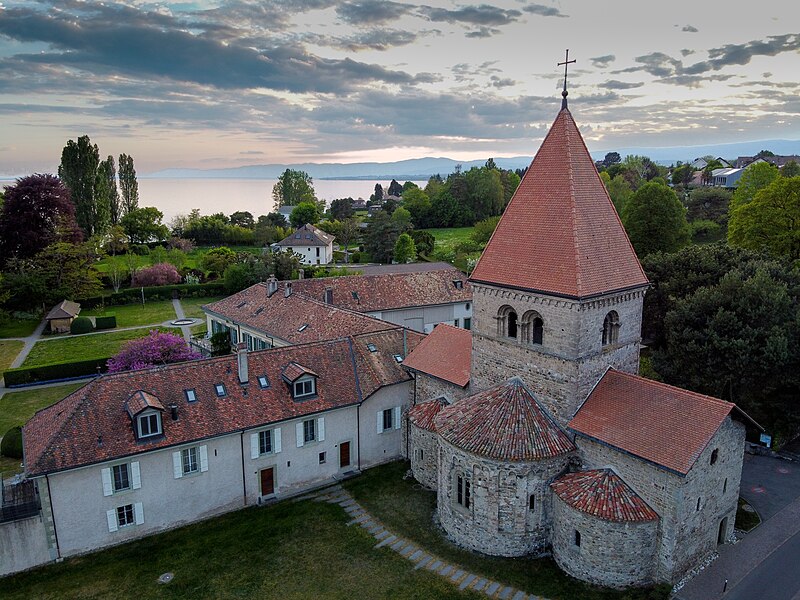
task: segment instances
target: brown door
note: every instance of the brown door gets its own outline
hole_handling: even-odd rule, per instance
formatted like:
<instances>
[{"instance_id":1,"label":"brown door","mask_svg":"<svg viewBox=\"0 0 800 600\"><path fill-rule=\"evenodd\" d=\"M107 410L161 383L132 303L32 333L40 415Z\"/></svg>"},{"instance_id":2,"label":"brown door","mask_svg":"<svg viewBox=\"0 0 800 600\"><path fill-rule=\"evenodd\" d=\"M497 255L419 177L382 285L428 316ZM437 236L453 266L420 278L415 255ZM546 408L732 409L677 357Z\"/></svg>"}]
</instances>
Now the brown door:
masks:
<instances>
[{"instance_id":1,"label":"brown door","mask_svg":"<svg viewBox=\"0 0 800 600\"><path fill-rule=\"evenodd\" d=\"M343 442L339 444L340 467L341 469L350 465L350 442Z\"/></svg>"},{"instance_id":2,"label":"brown door","mask_svg":"<svg viewBox=\"0 0 800 600\"><path fill-rule=\"evenodd\" d=\"M272 495L274 492L274 468L271 467L266 469L261 470L261 495L263 496Z\"/></svg>"}]
</instances>

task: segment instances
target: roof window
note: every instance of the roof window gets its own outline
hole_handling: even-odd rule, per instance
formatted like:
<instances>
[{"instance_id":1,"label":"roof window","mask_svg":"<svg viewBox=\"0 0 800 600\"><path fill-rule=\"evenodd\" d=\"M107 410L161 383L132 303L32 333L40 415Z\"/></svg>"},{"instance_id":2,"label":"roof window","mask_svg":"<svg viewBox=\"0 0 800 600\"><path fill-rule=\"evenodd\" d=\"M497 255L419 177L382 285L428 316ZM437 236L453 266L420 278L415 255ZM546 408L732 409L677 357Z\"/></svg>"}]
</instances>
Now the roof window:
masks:
<instances>
[{"instance_id":1,"label":"roof window","mask_svg":"<svg viewBox=\"0 0 800 600\"><path fill-rule=\"evenodd\" d=\"M456 289L463 289L463 281L459 279L457 280L453 280L453 284Z\"/></svg>"},{"instance_id":2,"label":"roof window","mask_svg":"<svg viewBox=\"0 0 800 600\"><path fill-rule=\"evenodd\" d=\"M297 234L293 237L295 237L295 239L302 239L302 234Z\"/></svg>"},{"instance_id":3,"label":"roof window","mask_svg":"<svg viewBox=\"0 0 800 600\"><path fill-rule=\"evenodd\" d=\"M375 352L377 351L377 347L373 344L372 343L368 343L366 346L369 351L371 352Z\"/></svg>"},{"instance_id":4,"label":"roof window","mask_svg":"<svg viewBox=\"0 0 800 600\"><path fill-rule=\"evenodd\" d=\"M194 389L187 389L185 390L184 390L187 401L191 403L197 401L196 393Z\"/></svg>"},{"instance_id":5,"label":"roof window","mask_svg":"<svg viewBox=\"0 0 800 600\"><path fill-rule=\"evenodd\" d=\"M357 301L359 300L359 296L357 291L352 291L351 294L353 299Z\"/></svg>"},{"instance_id":6,"label":"roof window","mask_svg":"<svg viewBox=\"0 0 800 600\"><path fill-rule=\"evenodd\" d=\"M266 389L270 387L270 384L268 379L266 375L262 375L257 377L257 380L259 385L261 389Z\"/></svg>"},{"instance_id":7,"label":"roof window","mask_svg":"<svg viewBox=\"0 0 800 600\"><path fill-rule=\"evenodd\" d=\"M395 360L397 363L401 363L403 362L403 358L402 355L398 354L394 354L393 356Z\"/></svg>"},{"instance_id":8,"label":"roof window","mask_svg":"<svg viewBox=\"0 0 800 600\"><path fill-rule=\"evenodd\" d=\"M245 306L247 303L248 302L244 301L238 304L237 303L237 308L241 308Z\"/></svg>"},{"instance_id":9,"label":"roof window","mask_svg":"<svg viewBox=\"0 0 800 600\"><path fill-rule=\"evenodd\" d=\"M225 386L223 383L217 383L219 384L215 384L215 390L217 397L225 397L227 394Z\"/></svg>"},{"instance_id":10,"label":"roof window","mask_svg":"<svg viewBox=\"0 0 800 600\"><path fill-rule=\"evenodd\" d=\"M263 311L265 307L261 306L263 307L259 307L255 312L254 315L258 315Z\"/></svg>"},{"instance_id":11,"label":"roof window","mask_svg":"<svg viewBox=\"0 0 800 600\"><path fill-rule=\"evenodd\" d=\"M297 330L297 332L301 332L305 330L310 325L308 323L301 325Z\"/></svg>"}]
</instances>

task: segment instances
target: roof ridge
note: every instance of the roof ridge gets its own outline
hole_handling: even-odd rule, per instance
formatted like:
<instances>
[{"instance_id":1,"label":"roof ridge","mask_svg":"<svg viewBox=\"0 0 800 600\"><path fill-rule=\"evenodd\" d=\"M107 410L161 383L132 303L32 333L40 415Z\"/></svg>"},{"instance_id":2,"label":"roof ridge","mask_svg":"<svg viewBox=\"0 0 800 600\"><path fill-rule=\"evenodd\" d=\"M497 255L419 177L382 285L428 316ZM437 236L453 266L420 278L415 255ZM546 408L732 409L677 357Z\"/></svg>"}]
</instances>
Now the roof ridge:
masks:
<instances>
[{"instance_id":1,"label":"roof ridge","mask_svg":"<svg viewBox=\"0 0 800 600\"><path fill-rule=\"evenodd\" d=\"M728 406L732 408L738 406L734 403L716 397L666 383L638 375L615 369L612 367L604 373L603 378L612 370L615 374L624 376L628 378L644 381L651 385L667 389L677 390L711 402Z\"/></svg>"},{"instance_id":2,"label":"roof ridge","mask_svg":"<svg viewBox=\"0 0 800 600\"><path fill-rule=\"evenodd\" d=\"M566 125L565 130L566 141L565 146L571 204L570 217L572 221L571 231L574 249L573 256L575 263L575 267L576 289L579 296L582 296L581 273L581 260L577 226L577 200L574 182L574 166L572 160L571 142L572 130ZM567 107L564 107L561 112L567 114L572 122L572 124L576 126Z\"/></svg>"}]
</instances>

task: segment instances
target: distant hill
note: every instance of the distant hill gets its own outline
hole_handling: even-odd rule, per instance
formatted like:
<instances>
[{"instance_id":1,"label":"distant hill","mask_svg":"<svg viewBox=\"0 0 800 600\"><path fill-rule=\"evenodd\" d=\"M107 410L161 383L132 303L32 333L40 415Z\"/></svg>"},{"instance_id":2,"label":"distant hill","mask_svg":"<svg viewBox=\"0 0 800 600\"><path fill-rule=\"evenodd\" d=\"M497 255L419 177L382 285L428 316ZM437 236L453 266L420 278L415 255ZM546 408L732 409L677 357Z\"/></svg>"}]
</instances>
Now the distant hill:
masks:
<instances>
[{"instance_id":1,"label":"distant hill","mask_svg":"<svg viewBox=\"0 0 800 600\"><path fill-rule=\"evenodd\" d=\"M305 171L315 179L366 179L385 180L394 178L400 180L424 180L435 174L448 175L459 165L465 170L485 164L485 160L462 161L441 157L425 157L393 162L330 163L269 164L217 169L199 169L171 168L144 175L148 178L274 179L288 168ZM608 151L616 151L623 157L630 154L644 155L659 163L670 164L680 161L687 162L701 156L710 155L731 159L757 154L760 150L767 149L779 155L800 154L800 140L762 140L756 141L697 146L667 147L626 147L592 151L591 155L597 160L602 159ZM533 157L519 156L510 158L494 158L495 164L504 169L527 168Z\"/></svg>"}]
</instances>

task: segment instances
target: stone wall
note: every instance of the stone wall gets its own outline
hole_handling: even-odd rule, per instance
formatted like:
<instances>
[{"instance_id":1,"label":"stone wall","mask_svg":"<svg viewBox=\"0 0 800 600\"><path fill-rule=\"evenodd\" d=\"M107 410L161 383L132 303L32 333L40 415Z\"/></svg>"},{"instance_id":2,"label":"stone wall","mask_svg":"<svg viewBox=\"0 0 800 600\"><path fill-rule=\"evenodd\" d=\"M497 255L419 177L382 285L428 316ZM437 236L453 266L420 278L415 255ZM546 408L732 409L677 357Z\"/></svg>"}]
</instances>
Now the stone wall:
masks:
<instances>
[{"instance_id":1,"label":"stone wall","mask_svg":"<svg viewBox=\"0 0 800 600\"><path fill-rule=\"evenodd\" d=\"M641 317L644 290L621 293L584 301L579 301L473 284L474 294L474 308L472 346L471 390L485 389L516 375L520 376L554 416L563 424L570 419L609 365L624 372L637 373L638 369ZM530 344L523 339L521 322L528 311L536 311L544 321L543 341L541 345ZM504 306L511 306L518 315L520 326L517 338L505 337L496 317ZM620 325L617 343L603 347L602 342L603 320L610 310L618 312Z\"/></svg>"},{"instance_id":2,"label":"stone wall","mask_svg":"<svg viewBox=\"0 0 800 600\"><path fill-rule=\"evenodd\" d=\"M459 386L421 372L416 372L415 400L414 404L423 403L441 397L446 398L450 404L469 394L469 386L463 388Z\"/></svg>"},{"instance_id":3,"label":"stone wall","mask_svg":"<svg viewBox=\"0 0 800 600\"><path fill-rule=\"evenodd\" d=\"M652 583L656 567L657 521L635 522L614 522L603 520L575 509L553 494L553 519L552 542L553 557L560 568L578 579L600 585L619 588ZM580 545L576 545L576 531L580 536Z\"/></svg>"},{"instance_id":4,"label":"stone wall","mask_svg":"<svg viewBox=\"0 0 800 600\"><path fill-rule=\"evenodd\" d=\"M438 477L438 435L433 432L426 430L409 423L410 451L411 468L414 478L420 483L431 489L436 489Z\"/></svg>"},{"instance_id":5,"label":"stone wall","mask_svg":"<svg viewBox=\"0 0 800 600\"><path fill-rule=\"evenodd\" d=\"M541 552L548 546L551 521L549 481L565 470L571 454L540 461L517 463L494 461L465 452L438 436L438 515L442 526L451 540L460 545L486 554L500 556L519 556ZM456 503L456 477L460 474L471 482L471 506L466 508ZM530 500L532 495L534 499L532 510Z\"/></svg>"}]
</instances>

